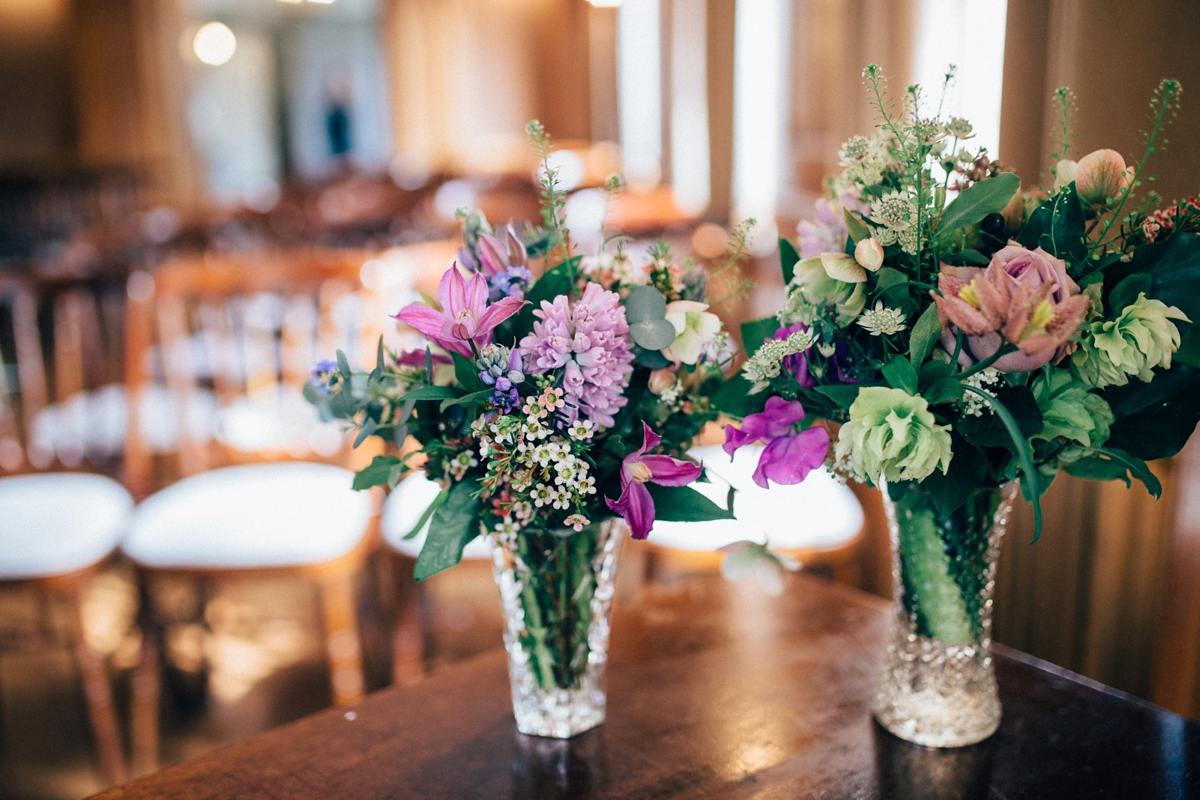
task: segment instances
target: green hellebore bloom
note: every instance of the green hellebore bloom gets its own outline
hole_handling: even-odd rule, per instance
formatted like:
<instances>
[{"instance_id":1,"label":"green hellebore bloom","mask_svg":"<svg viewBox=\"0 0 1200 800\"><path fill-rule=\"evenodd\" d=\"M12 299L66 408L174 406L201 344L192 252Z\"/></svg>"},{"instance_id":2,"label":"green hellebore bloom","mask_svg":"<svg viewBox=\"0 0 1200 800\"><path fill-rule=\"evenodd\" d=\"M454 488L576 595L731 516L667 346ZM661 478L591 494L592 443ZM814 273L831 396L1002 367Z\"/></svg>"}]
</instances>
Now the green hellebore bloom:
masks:
<instances>
[{"instance_id":1,"label":"green hellebore bloom","mask_svg":"<svg viewBox=\"0 0 1200 800\"><path fill-rule=\"evenodd\" d=\"M889 481L922 481L938 468L945 474L952 457L950 427L937 424L924 397L911 395L902 390L883 387L863 387L849 409L850 421L842 426L835 452L837 459L849 458L852 468L860 479L877 481L881 475Z\"/></svg>"},{"instance_id":2,"label":"green hellebore bloom","mask_svg":"<svg viewBox=\"0 0 1200 800\"><path fill-rule=\"evenodd\" d=\"M802 260L795 265L793 278L790 284L787 304L779 316L785 326L800 322L810 325L823 314L827 306L836 307L836 322L839 327L844 327L855 321L861 313L866 303L865 283L853 283L837 280L829 276L819 256Z\"/></svg>"},{"instance_id":3,"label":"green hellebore bloom","mask_svg":"<svg viewBox=\"0 0 1200 800\"><path fill-rule=\"evenodd\" d=\"M1107 402L1099 396L1089 391L1089 387L1066 370L1056 369L1044 369L1034 379L1031 388L1043 416L1044 428L1031 439L1050 441L1060 436L1087 447L1101 447L1107 439L1114 416Z\"/></svg>"},{"instance_id":4,"label":"green hellebore bloom","mask_svg":"<svg viewBox=\"0 0 1200 800\"><path fill-rule=\"evenodd\" d=\"M1180 345L1181 338L1178 328L1170 320L1191 321L1181 310L1139 293L1137 300L1122 310L1114 320L1095 321L1082 327L1080 348L1072 355L1072 365L1079 377L1091 387L1102 388L1111 385L1127 385L1132 374L1144 382L1152 381L1154 368L1170 368L1173 355Z\"/></svg>"}]
</instances>

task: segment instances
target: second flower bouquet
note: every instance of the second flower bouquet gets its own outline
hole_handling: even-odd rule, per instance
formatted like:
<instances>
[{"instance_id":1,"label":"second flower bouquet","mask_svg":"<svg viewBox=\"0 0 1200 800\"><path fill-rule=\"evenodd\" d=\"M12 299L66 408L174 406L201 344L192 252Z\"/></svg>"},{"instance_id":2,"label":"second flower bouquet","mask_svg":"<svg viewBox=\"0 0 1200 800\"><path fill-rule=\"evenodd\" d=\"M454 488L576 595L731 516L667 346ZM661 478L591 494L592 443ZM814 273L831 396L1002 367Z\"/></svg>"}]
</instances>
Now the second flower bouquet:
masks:
<instances>
[{"instance_id":1,"label":"second flower bouquet","mask_svg":"<svg viewBox=\"0 0 1200 800\"><path fill-rule=\"evenodd\" d=\"M677 265L661 242L638 261L621 248L585 257L572 253L555 172L548 163L545 133L533 122L528 131L541 156L545 229L492 228L477 212L463 214L465 247L440 281L438 301L404 307L395 317L423 334L431 345L422 351L390 353L380 345L376 367L369 373L352 372L345 358L320 364L306 393L315 404L358 429L358 442L375 435L400 449L410 435L421 445L418 451L379 456L356 477L355 488L395 484L423 458L423 470L443 488L411 534L430 524L414 570L418 581L456 564L470 539L488 537L505 610L513 696L520 731L564 738L603 722L605 702L603 679L616 560L625 525L636 539L647 537L656 520L695 521L732 518L732 513L687 486L702 476L702 466L685 458L693 439L718 413L712 399L734 352L718 318L709 309L708 274L701 265ZM537 258L552 266L535 280L530 267Z\"/></svg>"}]
</instances>

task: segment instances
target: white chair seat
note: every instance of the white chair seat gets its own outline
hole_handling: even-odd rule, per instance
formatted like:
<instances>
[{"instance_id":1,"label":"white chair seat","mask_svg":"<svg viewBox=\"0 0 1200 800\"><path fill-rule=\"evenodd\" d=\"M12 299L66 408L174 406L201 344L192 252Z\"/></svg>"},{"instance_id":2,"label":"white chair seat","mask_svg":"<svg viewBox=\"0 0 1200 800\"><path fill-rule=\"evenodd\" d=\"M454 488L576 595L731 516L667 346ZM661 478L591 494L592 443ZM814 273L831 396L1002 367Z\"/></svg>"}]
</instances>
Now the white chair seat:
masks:
<instances>
[{"instance_id":1,"label":"white chair seat","mask_svg":"<svg viewBox=\"0 0 1200 800\"><path fill-rule=\"evenodd\" d=\"M719 445L692 449L689 454L705 465L711 483L695 483L691 486L724 508L730 486L736 489L733 511L738 519L703 522L656 522L649 536L650 543L675 549L695 551L712 551L734 542L747 540L784 550L836 548L849 542L861 531L864 519L861 505L851 490L838 482L824 469L814 470L799 484L788 486L773 485L767 491L753 483L752 477L763 449L759 446L747 446L738 450L732 463Z\"/></svg>"},{"instance_id":2,"label":"white chair seat","mask_svg":"<svg viewBox=\"0 0 1200 800\"><path fill-rule=\"evenodd\" d=\"M428 521L418 534L409 540L404 538L415 526L425 511L438 495L441 487L435 482L430 480L422 473L415 473L400 482L385 502L381 523L382 536L389 546L403 555L416 558L424 544L429 526ZM476 537L467 544L463 553L463 559L490 559L490 550L484 537Z\"/></svg>"},{"instance_id":3,"label":"white chair seat","mask_svg":"<svg viewBox=\"0 0 1200 800\"><path fill-rule=\"evenodd\" d=\"M127 530L134 503L129 493L116 481L99 475L68 473L47 473L0 478L0 579L34 578L73 572L101 561L119 545Z\"/></svg>"},{"instance_id":4,"label":"white chair seat","mask_svg":"<svg viewBox=\"0 0 1200 800\"><path fill-rule=\"evenodd\" d=\"M298 462L288 462L230 467L207 472L183 480L151 496L135 510L123 549L134 560L146 566L166 569L290 567L329 561L349 553L361 540L373 511L372 493L352 490L353 473L336 466Z\"/></svg>"}]
</instances>

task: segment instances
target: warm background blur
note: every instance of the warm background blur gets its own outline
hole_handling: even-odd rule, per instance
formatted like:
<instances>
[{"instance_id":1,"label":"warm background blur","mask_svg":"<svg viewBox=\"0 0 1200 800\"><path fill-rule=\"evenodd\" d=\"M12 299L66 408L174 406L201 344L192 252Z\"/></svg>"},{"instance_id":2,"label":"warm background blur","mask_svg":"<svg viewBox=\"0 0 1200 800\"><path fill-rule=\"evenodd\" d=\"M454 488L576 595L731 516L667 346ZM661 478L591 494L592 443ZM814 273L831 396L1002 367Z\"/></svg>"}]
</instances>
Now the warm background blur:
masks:
<instances>
[{"instance_id":1,"label":"warm background blur","mask_svg":"<svg viewBox=\"0 0 1200 800\"><path fill-rule=\"evenodd\" d=\"M1078 95L1076 155L1109 146L1135 159L1151 93L1161 77L1179 78L1187 91L1151 186L1170 201L1200 189L1200 9L1193 0L555 0L0 0L0 474L50 469L98 471L122 478L138 497L210 462L211 444L247 456L338 459L345 443L285 402L264 412L254 399L234 401L224 382L230 370L254 385L252 357L224 369L225 316L196 312L196 330L166 342L166 311L144 308L151 287L198 260L262 276L338 275L306 305L284 305L261 292L237 310L239 342L288 340L295 319L321 319L313 355L347 326L371 343L390 314L435 282L453 254L457 207L478 205L493 222L536 220L537 198L524 123L538 117L559 145L573 231L600 230L600 184L615 171L628 179L609 220L641 237L664 236L682 257L716 258L732 223L757 217L751 296L726 311L730 323L766 315L782 298L774 242L810 213L841 142L873 125L859 72L877 61L896 87L937 84L949 63L959 68L946 110L973 120L980 143L1033 187L1048 173L1052 134L1051 91L1066 84ZM996 603L996 639L1197 719L1200 708L1200 447L1153 466L1167 490L1156 504L1140 490L1059 478L1046 500L1045 535L1031 548L1029 509L1018 512L1002 557ZM170 763L318 709L331 701L316 613L307 583L280 576L228 583L166 582L155 590L167 617L161 763ZM77 797L102 787L72 660L64 648L64 613L25 589L0 585L0 797ZM495 594L486 566L473 563L423 586L424 654L407 679L501 642ZM116 676L118 713L125 722L141 644L134 621L139 598L130 566L119 559L90 582L85 600L84 631ZM380 553L356 579L368 690L401 676L392 636L410 562ZM881 595L890 593L889 556L879 507L865 494L870 523L847 579ZM206 422L171 422L171 399L154 403L154 390L177 392L179 347L208 366L195 374ZM257 376L278 390L307 367L286 364Z\"/></svg>"}]
</instances>

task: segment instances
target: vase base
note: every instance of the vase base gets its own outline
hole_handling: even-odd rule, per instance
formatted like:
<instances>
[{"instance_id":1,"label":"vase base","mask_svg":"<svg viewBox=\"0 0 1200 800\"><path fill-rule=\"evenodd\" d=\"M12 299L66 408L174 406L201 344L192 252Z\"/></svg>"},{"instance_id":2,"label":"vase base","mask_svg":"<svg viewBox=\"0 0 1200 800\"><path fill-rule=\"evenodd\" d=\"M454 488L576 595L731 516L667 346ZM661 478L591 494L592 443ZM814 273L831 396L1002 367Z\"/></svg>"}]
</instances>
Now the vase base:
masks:
<instances>
[{"instance_id":1,"label":"vase base","mask_svg":"<svg viewBox=\"0 0 1200 800\"><path fill-rule=\"evenodd\" d=\"M964 691L945 694L930 690L904 693L896 696L886 696L882 686L872 709L875 719L892 734L907 741L928 747L951 748L973 745L990 737L999 729L1001 712L1000 705L994 694L983 694Z\"/></svg>"},{"instance_id":2,"label":"vase base","mask_svg":"<svg viewBox=\"0 0 1200 800\"><path fill-rule=\"evenodd\" d=\"M518 732L527 735L558 739L567 739L599 726L605 719L605 706L603 694L598 698L579 697L585 693L577 691L560 690L539 696L537 692L525 698L514 698L515 716Z\"/></svg>"}]
</instances>

